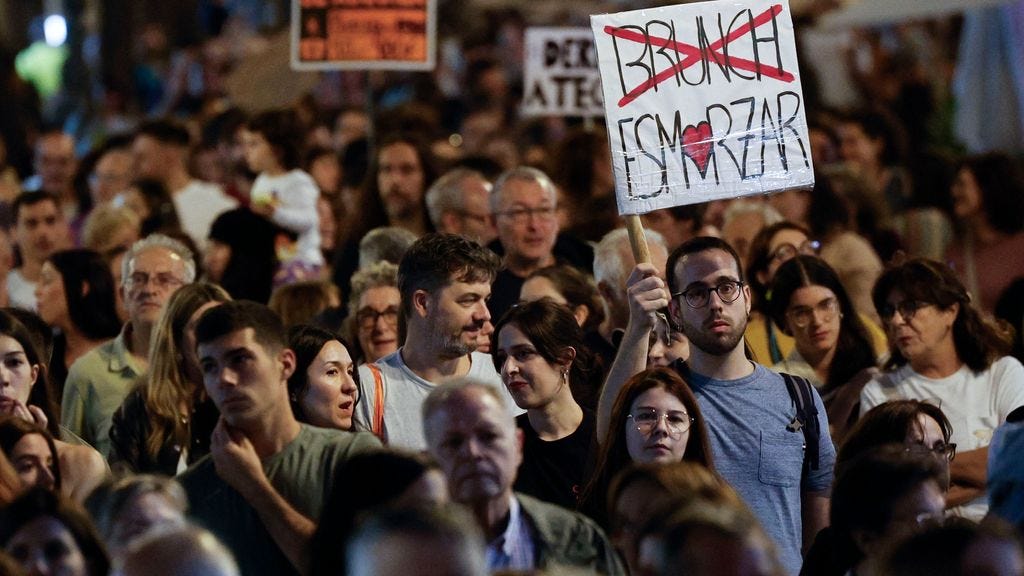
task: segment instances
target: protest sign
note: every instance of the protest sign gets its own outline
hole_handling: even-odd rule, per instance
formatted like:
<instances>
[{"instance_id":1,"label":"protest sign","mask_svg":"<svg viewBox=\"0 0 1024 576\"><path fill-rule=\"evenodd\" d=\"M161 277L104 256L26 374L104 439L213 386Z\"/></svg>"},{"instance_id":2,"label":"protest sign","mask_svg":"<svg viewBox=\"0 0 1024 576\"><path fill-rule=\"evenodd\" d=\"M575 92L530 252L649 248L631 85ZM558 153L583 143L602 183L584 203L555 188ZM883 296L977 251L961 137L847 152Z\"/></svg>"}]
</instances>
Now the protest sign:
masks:
<instances>
[{"instance_id":1,"label":"protest sign","mask_svg":"<svg viewBox=\"0 0 1024 576\"><path fill-rule=\"evenodd\" d=\"M591 17L602 78L606 115L620 214L638 214L661 208L786 189L812 187L814 181L792 23L787 1L733 0L705 2Z\"/></svg>"},{"instance_id":2,"label":"protest sign","mask_svg":"<svg viewBox=\"0 0 1024 576\"><path fill-rule=\"evenodd\" d=\"M600 75L594 44L594 36L590 29L585 27L564 28L550 27L531 27L525 31L524 94L521 113L525 116L603 116L604 112Z\"/></svg>"},{"instance_id":3,"label":"protest sign","mask_svg":"<svg viewBox=\"0 0 1024 576\"><path fill-rule=\"evenodd\" d=\"M291 67L298 70L359 69L391 70L432 70L435 64L436 20L436 0L292 0L291 37Z\"/></svg>"}]
</instances>

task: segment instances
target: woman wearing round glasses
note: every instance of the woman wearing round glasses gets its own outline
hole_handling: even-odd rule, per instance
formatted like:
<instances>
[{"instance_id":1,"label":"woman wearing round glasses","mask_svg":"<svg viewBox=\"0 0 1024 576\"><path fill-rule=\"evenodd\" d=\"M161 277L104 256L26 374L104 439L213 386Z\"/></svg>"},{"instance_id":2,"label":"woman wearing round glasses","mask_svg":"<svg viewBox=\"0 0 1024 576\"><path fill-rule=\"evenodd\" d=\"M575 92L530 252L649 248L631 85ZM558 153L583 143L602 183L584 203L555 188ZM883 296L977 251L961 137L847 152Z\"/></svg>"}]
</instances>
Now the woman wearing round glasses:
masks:
<instances>
[{"instance_id":1,"label":"woman wearing round glasses","mask_svg":"<svg viewBox=\"0 0 1024 576\"><path fill-rule=\"evenodd\" d=\"M654 368L637 373L625 383L613 406L606 436L599 439L599 449L595 469L581 499L581 509L606 527L606 499L612 477L631 463L692 461L712 469L712 455L706 426L695 397L685 382L673 368ZM715 289L728 292L722 283Z\"/></svg>"},{"instance_id":2,"label":"woman wearing round glasses","mask_svg":"<svg viewBox=\"0 0 1024 576\"><path fill-rule=\"evenodd\" d=\"M1019 361L1007 355L1012 342L1010 330L986 318L972 305L971 298L952 270L943 264L925 259L913 259L889 269L881 276L873 291L873 299L891 342L891 356L885 367L888 371L878 376L866 386L861 395L861 413L883 402L896 399L930 400L940 405L952 424L952 441L958 445L958 457L951 465L952 486L948 500L951 506L960 506L955 512L979 520L988 508L985 500L987 448L993 432L1014 409L1024 406L1024 370Z\"/></svg>"},{"instance_id":3,"label":"woman wearing round glasses","mask_svg":"<svg viewBox=\"0 0 1024 576\"><path fill-rule=\"evenodd\" d=\"M868 333L834 270L820 258L802 255L791 259L777 269L772 285L768 311L774 324L795 341L794 349L782 361L775 364L773 369L807 378L820 392L827 411L834 443L840 443L848 426L858 417L857 407L863 386L875 375L876 357Z\"/></svg>"},{"instance_id":4,"label":"woman wearing round glasses","mask_svg":"<svg viewBox=\"0 0 1024 576\"><path fill-rule=\"evenodd\" d=\"M774 294L772 284L777 271L788 261L798 256L814 256L818 254L819 243L810 239L810 232L802 226L788 221L783 221L765 228L756 236L751 245L749 269L747 274L752 292L752 311L744 336L757 361L766 364L774 364L784 361L795 348L796 343L793 338L769 317L771 304ZM883 354L886 348L885 336L876 324L860 310L857 316L867 331L876 356Z\"/></svg>"}]
</instances>

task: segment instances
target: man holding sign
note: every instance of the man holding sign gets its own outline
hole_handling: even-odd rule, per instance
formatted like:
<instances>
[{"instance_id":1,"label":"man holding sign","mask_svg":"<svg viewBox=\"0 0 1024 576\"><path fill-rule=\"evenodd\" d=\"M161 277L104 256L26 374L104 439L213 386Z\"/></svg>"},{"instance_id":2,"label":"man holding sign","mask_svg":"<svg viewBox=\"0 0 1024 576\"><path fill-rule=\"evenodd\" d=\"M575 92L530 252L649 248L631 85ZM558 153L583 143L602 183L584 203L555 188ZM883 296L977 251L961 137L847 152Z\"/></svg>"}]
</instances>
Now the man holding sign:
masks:
<instances>
[{"instance_id":1,"label":"man holding sign","mask_svg":"<svg viewBox=\"0 0 1024 576\"><path fill-rule=\"evenodd\" d=\"M828 424L821 398L808 386L817 412L817 449L806 448L802 426L814 426L814 422L801 422L781 376L746 358L743 336L750 308L750 290L744 281L740 261L734 250L720 238L699 237L686 242L670 254L667 265L668 290L652 265L639 263L629 278L630 319L598 405L598 436L607 430L611 407L624 381L645 368L650 333L658 321L656 313L667 305L673 326L680 327L690 341L689 361L675 364L697 397L709 430L716 470L738 491L779 546L780 558L791 573L797 573L802 563L801 551L827 523L829 495L835 451L828 433ZM816 450L817 463L810 457Z\"/></svg>"},{"instance_id":2,"label":"man holding sign","mask_svg":"<svg viewBox=\"0 0 1024 576\"><path fill-rule=\"evenodd\" d=\"M736 0L709 2L591 17L602 79L619 211L635 221L635 215L662 208L787 189L812 187L814 181L799 79L793 29L786 1ZM598 435L606 433L612 406L625 380L645 368L650 333L658 320L659 311L668 307L670 322L690 340L690 359L675 365L695 393L708 426L716 470L738 491L779 546L780 557L789 572L796 574L802 565L801 551L827 523L830 487L835 456L821 399L810 385L795 384L745 357L744 333L751 304L739 257L731 246L718 238L700 237L686 241L670 254L663 281L654 266L639 259L628 281L629 321L598 406Z\"/></svg>"}]
</instances>

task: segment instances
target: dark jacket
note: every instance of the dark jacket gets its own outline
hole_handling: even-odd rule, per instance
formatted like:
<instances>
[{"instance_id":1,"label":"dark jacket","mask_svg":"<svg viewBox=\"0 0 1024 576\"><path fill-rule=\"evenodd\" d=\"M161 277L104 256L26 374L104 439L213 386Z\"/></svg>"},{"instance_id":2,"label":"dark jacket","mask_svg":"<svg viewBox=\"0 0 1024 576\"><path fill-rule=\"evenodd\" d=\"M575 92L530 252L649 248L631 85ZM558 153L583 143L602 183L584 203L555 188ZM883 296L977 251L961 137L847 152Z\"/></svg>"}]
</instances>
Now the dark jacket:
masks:
<instances>
[{"instance_id":1,"label":"dark jacket","mask_svg":"<svg viewBox=\"0 0 1024 576\"><path fill-rule=\"evenodd\" d=\"M172 438L165 442L155 460L146 449L147 437L151 429L150 418L144 402L141 387L136 387L129 394L113 416L110 432L111 450L109 457L112 468L138 473L157 473L174 477L177 473L182 447L176 445ZM211 400L207 399L196 404L190 417L190 441L186 464L191 465L209 453L211 435L220 414Z\"/></svg>"},{"instance_id":2,"label":"dark jacket","mask_svg":"<svg viewBox=\"0 0 1024 576\"><path fill-rule=\"evenodd\" d=\"M524 514L534 531L534 541L537 551L537 570L549 573L557 573L560 567L572 568L594 574L625 575L625 571L611 543L598 525L588 518L582 515L520 493L515 493Z\"/></svg>"}]
</instances>

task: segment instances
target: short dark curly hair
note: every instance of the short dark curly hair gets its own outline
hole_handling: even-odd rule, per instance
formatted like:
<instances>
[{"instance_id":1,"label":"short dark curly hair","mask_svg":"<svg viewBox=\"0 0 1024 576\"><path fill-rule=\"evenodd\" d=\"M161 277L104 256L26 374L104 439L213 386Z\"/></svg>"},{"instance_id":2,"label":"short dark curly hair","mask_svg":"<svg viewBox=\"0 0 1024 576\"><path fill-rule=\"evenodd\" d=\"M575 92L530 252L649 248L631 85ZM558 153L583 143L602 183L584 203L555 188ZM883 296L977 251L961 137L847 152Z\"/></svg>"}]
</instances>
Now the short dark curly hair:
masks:
<instances>
[{"instance_id":1,"label":"short dark curly hair","mask_svg":"<svg viewBox=\"0 0 1024 576\"><path fill-rule=\"evenodd\" d=\"M407 251L400 262L398 272L398 287L401 297L403 314L407 319L411 313L413 295L418 289L434 294L454 281L465 282L493 282L500 267L500 259L495 253L475 242L459 235L443 233L430 233L417 240Z\"/></svg>"}]
</instances>

